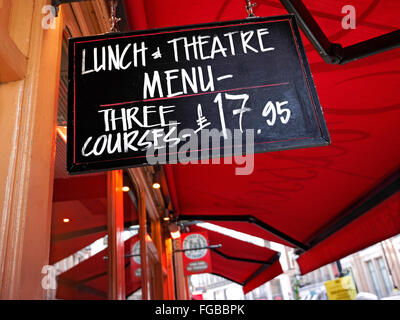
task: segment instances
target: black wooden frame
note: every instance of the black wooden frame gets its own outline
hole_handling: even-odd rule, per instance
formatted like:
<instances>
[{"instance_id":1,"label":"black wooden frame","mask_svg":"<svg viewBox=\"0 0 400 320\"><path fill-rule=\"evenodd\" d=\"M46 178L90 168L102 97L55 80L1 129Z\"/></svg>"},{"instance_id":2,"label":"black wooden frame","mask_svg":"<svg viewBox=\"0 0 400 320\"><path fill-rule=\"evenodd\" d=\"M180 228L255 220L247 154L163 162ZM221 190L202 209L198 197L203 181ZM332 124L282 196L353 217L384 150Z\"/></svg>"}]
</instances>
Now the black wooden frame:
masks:
<instances>
[{"instance_id":1,"label":"black wooden frame","mask_svg":"<svg viewBox=\"0 0 400 320\"><path fill-rule=\"evenodd\" d=\"M302 0L280 0L281 3L289 13L294 14L299 26L316 50L324 60L326 62L330 64L345 64L369 56L400 47L400 30L393 31L384 35L360 42L351 46L343 47L337 43L330 42L308 9L307 9Z\"/></svg>"},{"instance_id":2,"label":"black wooden frame","mask_svg":"<svg viewBox=\"0 0 400 320\"><path fill-rule=\"evenodd\" d=\"M315 135L306 139L294 139L290 141L283 140L274 142L274 147L266 151L257 151L260 152L271 152L276 151L329 145L331 141L311 72L300 33L293 15L284 15L259 18L245 19L212 23L180 26L157 29L144 30L122 33L109 33L105 35L99 35L77 38L71 38L69 41L69 68L68 75L69 79L68 96L68 122L67 133L68 137L74 137L75 123L74 111L75 97L75 88L74 84L75 74L74 58L75 50L75 43L82 41L110 40L114 38L129 37L135 35L142 35L159 33L164 32L170 32L202 28L222 27L232 25L243 25L252 24L256 22L264 23L273 22L277 20L288 20L291 25L293 36L298 53L298 57L304 69L303 74L304 80L307 85L309 92L309 98L314 109L315 117L319 127L318 135ZM99 171L107 171L149 165L146 163L137 161L137 159L117 159L110 161L94 161L82 163L76 163L73 156L74 152L75 142L73 138L67 140L67 170L70 175L87 173Z\"/></svg>"}]
</instances>

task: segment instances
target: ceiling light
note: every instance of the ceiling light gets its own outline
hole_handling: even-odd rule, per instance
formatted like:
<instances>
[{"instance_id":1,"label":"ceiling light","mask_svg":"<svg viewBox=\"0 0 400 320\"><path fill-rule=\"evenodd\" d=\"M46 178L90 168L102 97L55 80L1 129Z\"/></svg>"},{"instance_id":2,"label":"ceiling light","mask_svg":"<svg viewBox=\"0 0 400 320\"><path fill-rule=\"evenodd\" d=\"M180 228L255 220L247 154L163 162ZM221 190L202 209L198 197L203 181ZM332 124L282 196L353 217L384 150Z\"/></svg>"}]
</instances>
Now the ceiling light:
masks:
<instances>
[{"instance_id":1,"label":"ceiling light","mask_svg":"<svg viewBox=\"0 0 400 320\"><path fill-rule=\"evenodd\" d=\"M65 218L64 217L63 222L66 223L70 222L70 219L69 218Z\"/></svg>"},{"instance_id":2,"label":"ceiling light","mask_svg":"<svg viewBox=\"0 0 400 320\"><path fill-rule=\"evenodd\" d=\"M154 189L158 189L162 186L157 182L154 182L152 186Z\"/></svg>"},{"instance_id":3,"label":"ceiling light","mask_svg":"<svg viewBox=\"0 0 400 320\"><path fill-rule=\"evenodd\" d=\"M155 189L160 189L161 187L161 182L160 169L157 165L154 169L153 181L152 186Z\"/></svg>"},{"instance_id":4,"label":"ceiling light","mask_svg":"<svg viewBox=\"0 0 400 320\"><path fill-rule=\"evenodd\" d=\"M123 186L122 189L122 191L126 192L130 191L130 188L127 186Z\"/></svg>"}]
</instances>

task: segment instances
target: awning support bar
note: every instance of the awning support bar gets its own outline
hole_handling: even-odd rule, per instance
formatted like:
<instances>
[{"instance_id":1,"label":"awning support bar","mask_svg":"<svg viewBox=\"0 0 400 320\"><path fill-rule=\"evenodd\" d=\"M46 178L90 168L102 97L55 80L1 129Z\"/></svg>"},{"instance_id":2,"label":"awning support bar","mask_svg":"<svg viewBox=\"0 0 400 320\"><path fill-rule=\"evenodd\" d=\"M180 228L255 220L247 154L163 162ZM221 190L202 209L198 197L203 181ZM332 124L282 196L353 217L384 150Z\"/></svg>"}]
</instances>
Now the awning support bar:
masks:
<instances>
[{"instance_id":1,"label":"awning support bar","mask_svg":"<svg viewBox=\"0 0 400 320\"><path fill-rule=\"evenodd\" d=\"M381 203L400 190L400 170L398 170L378 186L349 208L344 211L340 214L340 218L329 225L323 231L318 234L313 236L307 243L310 248L315 246L354 221L359 218L373 208Z\"/></svg>"},{"instance_id":2,"label":"awning support bar","mask_svg":"<svg viewBox=\"0 0 400 320\"><path fill-rule=\"evenodd\" d=\"M330 42L312 15L301 0L280 0L280 1L287 11L295 16L300 27L311 43L323 59L326 62L330 64L343 64L366 57L386 51L400 47L400 43L398 40L400 37L400 30L388 33L382 36L377 37L343 48L340 44Z\"/></svg>"},{"instance_id":3,"label":"awning support bar","mask_svg":"<svg viewBox=\"0 0 400 320\"><path fill-rule=\"evenodd\" d=\"M202 247L190 248L184 249L180 249L174 250L174 253L179 252L193 251L207 249L214 249L222 247L222 244L218 244L214 245L211 245Z\"/></svg>"},{"instance_id":4,"label":"awning support bar","mask_svg":"<svg viewBox=\"0 0 400 320\"><path fill-rule=\"evenodd\" d=\"M247 284L259 275L264 271L271 265L280 259L280 252L277 252L270 260L259 268L250 276L244 281L242 285L244 286Z\"/></svg>"},{"instance_id":5,"label":"awning support bar","mask_svg":"<svg viewBox=\"0 0 400 320\"><path fill-rule=\"evenodd\" d=\"M278 230L264 222L251 215L181 215L179 220L189 220L212 221L221 221L242 222L246 222L255 224L265 230L279 238L294 246L295 247L304 251L308 250L309 248L308 246L299 241L294 239L286 234Z\"/></svg>"},{"instance_id":6,"label":"awning support bar","mask_svg":"<svg viewBox=\"0 0 400 320\"><path fill-rule=\"evenodd\" d=\"M251 215L181 215L180 220L214 221L246 222L253 223L272 234L289 243L298 249L295 254L300 254L315 246L350 223L354 221L373 208L400 190L400 169L360 200L341 214L339 219L331 223L321 232L313 237L305 243L296 240Z\"/></svg>"},{"instance_id":7,"label":"awning support bar","mask_svg":"<svg viewBox=\"0 0 400 320\"><path fill-rule=\"evenodd\" d=\"M244 262L262 264L268 266L272 265L276 260L276 256L275 255L270 259L266 261L259 260L253 259L241 258L237 257L233 257L225 254L218 250L214 249L212 249L212 251L221 256L227 259L232 260ZM280 255L279 251L278 254Z\"/></svg>"}]
</instances>

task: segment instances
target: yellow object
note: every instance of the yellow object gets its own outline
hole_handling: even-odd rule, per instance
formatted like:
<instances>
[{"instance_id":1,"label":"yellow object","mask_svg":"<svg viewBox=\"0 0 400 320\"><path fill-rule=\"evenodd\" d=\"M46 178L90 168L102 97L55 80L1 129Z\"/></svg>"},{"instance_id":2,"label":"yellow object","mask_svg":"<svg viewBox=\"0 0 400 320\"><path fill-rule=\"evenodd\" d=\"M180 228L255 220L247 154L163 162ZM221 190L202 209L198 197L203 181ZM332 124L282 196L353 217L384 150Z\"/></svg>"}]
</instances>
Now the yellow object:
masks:
<instances>
[{"instance_id":1,"label":"yellow object","mask_svg":"<svg viewBox=\"0 0 400 320\"><path fill-rule=\"evenodd\" d=\"M329 300L354 300L357 294L357 291L353 279L349 276L343 277L328 281L324 283L327 293Z\"/></svg>"}]
</instances>

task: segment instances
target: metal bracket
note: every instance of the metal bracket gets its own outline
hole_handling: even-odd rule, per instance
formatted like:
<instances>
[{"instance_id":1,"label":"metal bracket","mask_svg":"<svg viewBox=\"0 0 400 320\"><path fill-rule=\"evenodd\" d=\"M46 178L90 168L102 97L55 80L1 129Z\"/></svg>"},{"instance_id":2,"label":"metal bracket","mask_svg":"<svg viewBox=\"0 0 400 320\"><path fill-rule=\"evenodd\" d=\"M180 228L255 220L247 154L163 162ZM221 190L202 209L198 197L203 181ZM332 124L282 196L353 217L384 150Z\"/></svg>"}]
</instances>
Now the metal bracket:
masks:
<instances>
[{"instance_id":1,"label":"metal bracket","mask_svg":"<svg viewBox=\"0 0 400 320\"><path fill-rule=\"evenodd\" d=\"M281 3L289 13L293 14L300 27L308 39L326 63L333 64L343 64L385 51L400 47L400 43L398 40L400 37L400 30L397 30L378 37L355 44L347 47L343 47L339 44L330 42L312 15L303 3L302 0L280 0Z\"/></svg>"},{"instance_id":2,"label":"metal bracket","mask_svg":"<svg viewBox=\"0 0 400 320\"><path fill-rule=\"evenodd\" d=\"M124 257L127 258L136 257L140 257L140 254L125 254ZM104 261L105 260L108 260L108 256L103 256Z\"/></svg>"},{"instance_id":3,"label":"metal bracket","mask_svg":"<svg viewBox=\"0 0 400 320\"><path fill-rule=\"evenodd\" d=\"M295 247L301 249L302 251L306 251L310 248L301 242L278 230L264 222L251 215L181 215L179 220L192 220L205 222L212 221L216 221L245 222L254 224L285 241L291 244Z\"/></svg>"},{"instance_id":4,"label":"metal bracket","mask_svg":"<svg viewBox=\"0 0 400 320\"><path fill-rule=\"evenodd\" d=\"M251 3L251 0L245 0L245 4L246 2L245 8L248 14L248 17L246 18L254 18L258 17L253 13L253 8L257 6L256 2L255 4Z\"/></svg>"},{"instance_id":5,"label":"metal bracket","mask_svg":"<svg viewBox=\"0 0 400 320\"><path fill-rule=\"evenodd\" d=\"M267 261L261 266L251 275L244 281L242 285L244 286L261 274L264 271L268 268L274 263L280 259L281 253L279 252L277 252L271 259Z\"/></svg>"},{"instance_id":6,"label":"metal bracket","mask_svg":"<svg viewBox=\"0 0 400 320\"><path fill-rule=\"evenodd\" d=\"M371 191L365 195L359 200L340 214L337 219L333 221L318 233L311 237L307 242L308 246L311 248L315 246L356 220L387 199L400 191L400 170L398 170Z\"/></svg>"},{"instance_id":7,"label":"metal bracket","mask_svg":"<svg viewBox=\"0 0 400 320\"><path fill-rule=\"evenodd\" d=\"M174 253L179 252L194 251L206 249L214 249L222 247L222 244L217 244L215 245L211 245L203 247L183 249L180 249L174 250Z\"/></svg>"}]
</instances>

